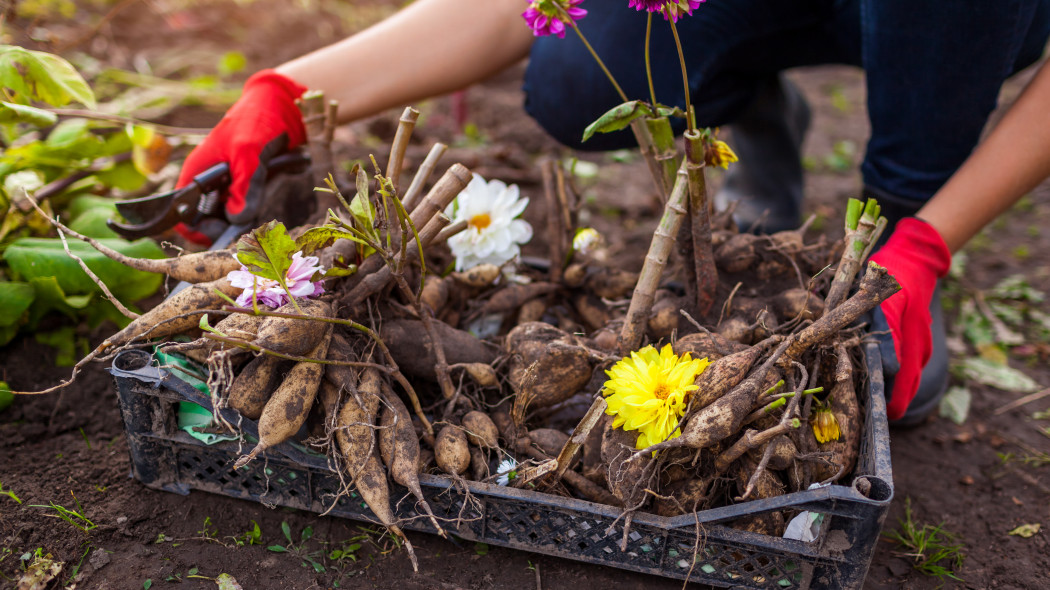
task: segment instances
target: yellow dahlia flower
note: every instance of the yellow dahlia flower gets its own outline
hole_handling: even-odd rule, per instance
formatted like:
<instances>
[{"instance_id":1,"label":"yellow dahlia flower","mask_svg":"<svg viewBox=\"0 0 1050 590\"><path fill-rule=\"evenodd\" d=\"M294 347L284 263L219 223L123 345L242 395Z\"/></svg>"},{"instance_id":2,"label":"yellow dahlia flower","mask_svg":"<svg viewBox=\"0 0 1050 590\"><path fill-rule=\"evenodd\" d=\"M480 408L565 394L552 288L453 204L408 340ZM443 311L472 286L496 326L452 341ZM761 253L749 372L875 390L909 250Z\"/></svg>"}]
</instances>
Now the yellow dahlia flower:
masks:
<instances>
[{"instance_id":1,"label":"yellow dahlia flower","mask_svg":"<svg viewBox=\"0 0 1050 590\"><path fill-rule=\"evenodd\" d=\"M720 140L712 138L705 151L706 164L727 169L729 164L738 161L738 157L728 144Z\"/></svg>"},{"instance_id":2,"label":"yellow dahlia flower","mask_svg":"<svg viewBox=\"0 0 1050 590\"><path fill-rule=\"evenodd\" d=\"M639 431L635 448L642 449L680 435L679 421L686 408L690 393L698 388L693 381L710 363L706 358L693 360L688 353L679 358L668 343L659 352L652 346L647 346L616 363L607 373L610 378L604 385L603 393L608 403L607 414L614 416L613 427Z\"/></svg>"},{"instance_id":3,"label":"yellow dahlia flower","mask_svg":"<svg viewBox=\"0 0 1050 590\"><path fill-rule=\"evenodd\" d=\"M840 428L836 418L829 406L815 408L811 420L811 424L816 440L822 444L831 441L837 441L840 437Z\"/></svg>"}]
</instances>

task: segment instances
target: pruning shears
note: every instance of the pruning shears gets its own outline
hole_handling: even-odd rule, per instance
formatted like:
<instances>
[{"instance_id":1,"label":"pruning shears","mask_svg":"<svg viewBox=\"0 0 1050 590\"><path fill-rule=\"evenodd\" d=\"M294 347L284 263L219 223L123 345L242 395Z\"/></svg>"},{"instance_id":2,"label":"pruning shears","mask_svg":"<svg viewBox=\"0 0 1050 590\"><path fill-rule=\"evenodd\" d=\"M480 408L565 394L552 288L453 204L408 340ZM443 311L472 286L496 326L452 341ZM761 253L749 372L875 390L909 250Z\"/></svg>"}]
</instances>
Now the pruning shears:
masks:
<instances>
[{"instance_id":1,"label":"pruning shears","mask_svg":"<svg viewBox=\"0 0 1050 590\"><path fill-rule=\"evenodd\" d=\"M223 161L195 176L187 186L171 191L148 196L120 201L115 204L118 212L128 223L107 219L107 226L123 237L132 240L161 233L181 222L192 227L207 219L216 219L227 221L223 205L226 190L232 181L229 165ZM274 157L266 166L268 174L301 167L309 161L309 157L302 152L291 152Z\"/></svg>"}]
</instances>

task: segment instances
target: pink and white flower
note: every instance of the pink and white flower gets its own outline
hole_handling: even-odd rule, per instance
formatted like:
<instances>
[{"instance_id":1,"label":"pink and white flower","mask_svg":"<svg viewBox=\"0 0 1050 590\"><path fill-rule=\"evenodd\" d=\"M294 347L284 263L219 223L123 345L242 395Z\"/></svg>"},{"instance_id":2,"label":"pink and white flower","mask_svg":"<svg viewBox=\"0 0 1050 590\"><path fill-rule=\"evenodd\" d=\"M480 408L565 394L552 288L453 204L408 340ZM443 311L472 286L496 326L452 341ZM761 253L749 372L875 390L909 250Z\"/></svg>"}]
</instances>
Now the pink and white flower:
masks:
<instances>
[{"instance_id":1,"label":"pink and white flower","mask_svg":"<svg viewBox=\"0 0 1050 590\"><path fill-rule=\"evenodd\" d=\"M311 281L312 277L325 272L320 266L318 257L313 256L303 257L301 252L296 252L292 258L292 262L286 273L285 280L287 291L275 280L260 277L252 273L244 265L240 270L232 271L226 276L232 286L243 289L242 293L236 298L236 304L242 307L251 307L253 299L266 306L275 309L289 302L289 294L294 297L312 297L324 293L323 280Z\"/></svg>"}]
</instances>

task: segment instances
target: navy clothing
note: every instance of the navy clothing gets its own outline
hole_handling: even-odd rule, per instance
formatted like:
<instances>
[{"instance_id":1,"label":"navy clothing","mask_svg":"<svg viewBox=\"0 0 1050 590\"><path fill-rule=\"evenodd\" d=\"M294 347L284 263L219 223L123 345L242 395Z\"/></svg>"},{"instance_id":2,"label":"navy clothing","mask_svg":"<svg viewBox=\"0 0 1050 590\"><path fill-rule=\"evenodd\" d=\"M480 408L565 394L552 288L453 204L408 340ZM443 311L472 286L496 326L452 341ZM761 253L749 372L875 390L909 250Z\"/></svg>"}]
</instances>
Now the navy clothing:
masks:
<instances>
[{"instance_id":1,"label":"navy clothing","mask_svg":"<svg viewBox=\"0 0 1050 590\"><path fill-rule=\"evenodd\" d=\"M728 125L751 103L762 83L787 68L824 64L856 65L865 69L872 133L861 169L865 185L919 206L931 197L962 163L975 146L1006 78L1040 59L1050 31L1050 0L709 0L692 14L678 21L698 123L702 126ZM534 43L525 79L526 109L551 135L568 146L594 151L634 146L630 130L596 136L581 144L583 128L621 100L574 32L568 31L564 39L541 37ZM649 100L643 53L647 13L630 9L626 0L588 0L584 6L590 13L577 23L631 99ZM678 58L668 23L654 14L651 51L657 101L681 106L684 102ZM685 122L677 120L679 133Z\"/></svg>"}]
</instances>

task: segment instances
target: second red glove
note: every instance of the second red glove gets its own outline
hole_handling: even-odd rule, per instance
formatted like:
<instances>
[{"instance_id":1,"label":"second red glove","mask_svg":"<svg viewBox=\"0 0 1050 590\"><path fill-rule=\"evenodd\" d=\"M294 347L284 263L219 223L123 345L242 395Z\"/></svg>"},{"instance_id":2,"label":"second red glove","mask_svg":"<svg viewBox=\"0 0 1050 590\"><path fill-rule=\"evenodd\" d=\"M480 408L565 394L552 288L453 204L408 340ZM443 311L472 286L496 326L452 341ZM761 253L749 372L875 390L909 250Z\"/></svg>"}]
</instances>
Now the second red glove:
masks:
<instances>
[{"instance_id":1,"label":"second red glove","mask_svg":"<svg viewBox=\"0 0 1050 590\"><path fill-rule=\"evenodd\" d=\"M927 223L916 218L905 218L900 221L887 242L871 259L888 270L900 284L902 290L880 304L892 334L896 354L900 367L895 379L892 393L887 408L888 417L892 420L902 417L917 392L923 367L929 360L932 350L930 304L937 280L947 275L951 262L951 254L937 230Z\"/></svg>"}]
</instances>

